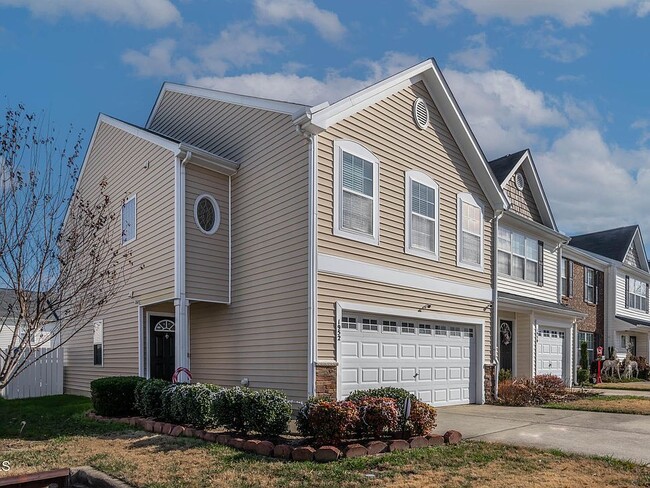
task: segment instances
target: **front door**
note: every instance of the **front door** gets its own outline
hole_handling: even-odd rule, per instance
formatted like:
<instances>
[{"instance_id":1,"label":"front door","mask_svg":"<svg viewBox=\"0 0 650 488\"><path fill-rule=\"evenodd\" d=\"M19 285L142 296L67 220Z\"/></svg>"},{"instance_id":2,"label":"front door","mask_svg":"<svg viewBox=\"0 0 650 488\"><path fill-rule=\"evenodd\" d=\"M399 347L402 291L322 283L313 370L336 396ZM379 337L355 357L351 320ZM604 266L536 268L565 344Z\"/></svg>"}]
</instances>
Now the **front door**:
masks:
<instances>
[{"instance_id":1,"label":"front door","mask_svg":"<svg viewBox=\"0 0 650 488\"><path fill-rule=\"evenodd\" d=\"M507 370L512 374L513 364L513 321L500 320L500 341L499 354L500 370Z\"/></svg>"},{"instance_id":2,"label":"front door","mask_svg":"<svg viewBox=\"0 0 650 488\"><path fill-rule=\"evenodd\" d=\"M152 315L149 320L150 324L150 356L151 378L157 378L170 381L175 369L175 323L173 318L161 316L156 316Z\"/></svg>"}]
</instances>

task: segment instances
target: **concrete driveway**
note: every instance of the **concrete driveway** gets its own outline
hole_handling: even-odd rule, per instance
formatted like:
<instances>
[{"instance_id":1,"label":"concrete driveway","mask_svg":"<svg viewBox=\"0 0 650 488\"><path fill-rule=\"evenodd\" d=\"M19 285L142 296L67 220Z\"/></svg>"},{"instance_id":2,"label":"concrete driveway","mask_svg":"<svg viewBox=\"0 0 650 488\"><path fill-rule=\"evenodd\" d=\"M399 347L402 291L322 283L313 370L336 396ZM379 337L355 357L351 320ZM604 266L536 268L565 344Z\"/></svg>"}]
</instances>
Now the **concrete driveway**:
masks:
<instances>
[{"instance_id":1,"label":"concrete driveway","mask_svg":"<svg viewBox=\"0 0 650 488\"><path fill-rule=\"evenodd\" d=\"M609 456L623 460L628 460L643 464L650 464L650 416L561 410L526 407L507 407L487 405L465 405L438 408L438 422L437 433L452 429L460 431L465 439L469 439L545 449L558 449L564 451L590 455Z\"/></svg>"}]
</instances>

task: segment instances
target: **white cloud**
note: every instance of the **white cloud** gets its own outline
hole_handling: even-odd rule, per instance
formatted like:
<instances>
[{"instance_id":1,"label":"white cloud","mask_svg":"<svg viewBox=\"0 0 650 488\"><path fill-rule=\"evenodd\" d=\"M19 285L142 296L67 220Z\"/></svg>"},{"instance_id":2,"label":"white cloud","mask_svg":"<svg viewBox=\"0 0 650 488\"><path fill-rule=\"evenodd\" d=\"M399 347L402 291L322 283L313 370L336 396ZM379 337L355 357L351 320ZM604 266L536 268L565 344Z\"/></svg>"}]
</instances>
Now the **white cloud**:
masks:
<instances>
[{"instance_id":1,"label":"white cloud","mask_svg":"<svg viewBox=\"0 0 650 488\"><path fill-rule=\"evenodd\" d=\"M467 37L467 47L463 50L455 52L450 54L450 60L454 63L463 67L475 70L484 70L488 68L492 60L496 56L496 51L487 45L486 33L480 33L475 35Z\"/></svg>"},{"instance_id":2,"label":"white cloud","mask_svg":"<svg viewBox=\"0 0 650 488\"><path fill-rule=\"evenodd\" d=\"M540 91L530 89L519 79L507 72L498 70L463 72L447 69L445 76L469 123L483 149L490 158L498 157L522 148L539 144L543 141L542 129L550 127L564 127L567 123L567 118L557 103Z\"/></svg>"},{"instance_id":3,"label":"white cloud","mask_svg":"<svg viewBox=\"0 0 650 488\"><path fill-rule=\"evenodd\" d=\"M274 38L256 33L250 26L243 24L235 24L222 31L217 40L197 49L197 54L202 71L214 74L224 74L230 66L242 67L247 66L260 62L263 54L276 54L283 49L282 43Z\"/></svg>"},{"instance_id":4,"label":"white cloud","mask_svg":"<svg viewBox=\"0 0 650 488\"><path fill-rule=\"evenodd\" d=\"M638 223L646 229L650 229L650 215L646 210L650 205L650 194L646 191L650 183L650 150L625 150L607 143L600 132L593 128L579 128L571 130L554 142L549 151L533 154L542 180L557 219L562 230L574 234ZM623 160L632 162L633 168L625 169L622 165Z\"/></svg>"},{"instance_id":5,"label":"white cloud","mask_svg":"<svg viewBox=\"0 0 650 488\"><path fill-rule=\"evenodd\" d=\"M152 29L164 27L173 24L180 24L182 15L170 0L0 0L0 6L21 7L28 8L33 15L54 20L67 15L78 18L95 17L111 23L125 23Z\"/></svg>"},{"instance_id":6,"label":"white cloud","mask_svg":"<svg viewBox=\"0 0 650 488\"><path fill-rule=\"evenodd\" d=\"M555 34L556 29L550 21L547 21L538 31L529 33L525 39L525 45L530 48L534 48L540 51L544 57L558 62L569 63L574 61L586 55L588 51L584 37L580 37L576 40L571 40L564 37L560 37Z\"/></svg>"},{"instance_id":7,"label":"white cloud","mask_svg":"<svg viewBox=\"0 0 650 488\"><path fill-rule=\"evenodd\" d=\"M145 53L133 50L128 50L122 54L121 60L126 64L132 66L138 76L166 76L175 74L182 71L184 67L190 68L191 64L187 59L178 60L174 59L174 53L176 49L176 42L172 39L162 39L148 47Z\"/></svg>"},{"instance_id":8,"label":"white cloud","mask_svg":"<svg viewBox=\"0 0 650 488\"><path fill-rule=\"evenodd\" d=\"M443 0L433 1L416 0L414 4L417 16L424 24L446 22L456 14L464 9L470 11L481 21L485 21L495 18L502 18L514 23L524 23L533 18L540 17L553 18L568 26L579 25L586 25L591 23L593 16L605 14L612 10L625 8L635 12L637 16L642 17L650 13L650 2L646 0L538 0L533 1L513 0Z\"/></svg>"},{"instance_id":9,"label":"white cloud","mask_svg":"<svg viewBox=\"0 0 650 488\"><path fill-rule=\"evenodd\" d=\"M261 23L280 25L295 20L302 21L311 24L319 33L324 38L329 41L339 41L344 37L346 30L336 14L330 11L321 9L311 0L255 0L254 6L257 20Z\"/></svg>"}]
</instances>

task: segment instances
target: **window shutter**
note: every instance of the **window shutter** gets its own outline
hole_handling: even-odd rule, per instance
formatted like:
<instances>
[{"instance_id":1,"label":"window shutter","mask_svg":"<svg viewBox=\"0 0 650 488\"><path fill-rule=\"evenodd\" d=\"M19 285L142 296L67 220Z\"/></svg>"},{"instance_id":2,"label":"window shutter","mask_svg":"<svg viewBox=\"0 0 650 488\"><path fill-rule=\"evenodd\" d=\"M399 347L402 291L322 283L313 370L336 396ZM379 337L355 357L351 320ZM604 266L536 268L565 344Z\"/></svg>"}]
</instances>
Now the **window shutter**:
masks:
<instances>
[{"instance_id":1,"label":"window shutter","mask_svg":"<svg viewBox=\"0 0 650 488\"><path fill-rule=\"evenodd\" d=\"M646 283L646 293L645 291L646 303L645 312L648 313L649 311L649 305L648 301L649 297L649 289L650 287L648 283Z\"/></svg>"},{"instance_id":2,"label":"window shutter","mask_svg":"<svg viewBox=\"0 0 650 488\"><path fill-rule=\"evenodd\" d=\"M574 275L573 262L569 260L567 261L568 271L568 295L569 297L573 297L574 291Z\"/></svg>"},{"instance_id":3,"label":"window shutter","mask_svg":"<svg viewBox=\"0 0 650 488\"><path fill-rule=\"evenodd\" d=\"M599 271L594 270L594 303L597 304L599 303L599 285L600 281L599 279L600 275Z\"/></svg>"},{"instance_id":4,"label":"window shutter","mask_svg":"<svg viewBox=\"0 0 650 488\"><path fill-rule=\"evenodd\" d=\"M584 274L583 281L583 300L584 302L588 302L587 296L588 294L588 277L589 269L585 266L583 266L583 276Z\"/></svg>"},{"instance_id":5,"label":"window shutter","mask_svg":"<svg viewBox=\"0 0 650 488\"><path fill-rule=\"evenodd\" d=\"M544 286L544 280L543 276L544 272L544 258L543 253L544 249L544 245L543 241L538 241L538 286Z\"/></svg>"},{"instance_id":6,"label":"window shutter","mask_svg":"<svg viewBox=\"0 0 650 488\"><path fill-rule=\"evenodd\" d=\"M630 305L629 300L629 276L626 276L625 279L625 308L629 308Z\"/></svg>"}]
</instances>

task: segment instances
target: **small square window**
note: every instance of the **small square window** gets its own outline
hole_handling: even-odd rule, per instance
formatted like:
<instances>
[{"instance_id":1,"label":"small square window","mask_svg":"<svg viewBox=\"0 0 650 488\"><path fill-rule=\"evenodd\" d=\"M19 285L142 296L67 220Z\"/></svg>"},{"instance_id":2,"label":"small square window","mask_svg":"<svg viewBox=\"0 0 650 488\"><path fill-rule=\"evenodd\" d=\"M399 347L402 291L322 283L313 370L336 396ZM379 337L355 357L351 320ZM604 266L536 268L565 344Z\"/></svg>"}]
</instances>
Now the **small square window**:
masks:
<instances>
[{"instance_id":1,"label":"small square window","mask_svg":"<svg viewBox=\"0 0 650 488\"><path fill-rule=\"evenodd\" d=\"M357 322L356 318L352 317L342 317L341 324L341 328L346 329L357 330Z\"/></svg>"},{"instance_id":2,"label":"small square window","mask_svg":"<svg viewBox=\"0 0 650 488\"><path fill-rule=\"evenodd\" d=\"M362 319L362 330L365 331L377 331L379 330L378 325L378 321L375 319L369 319L366 318Z\"/></svg>"},{"instance_id":3,"label":"small square window","mask_svg":"<svg viewBox=\"0 0 650 488\"><path fill-rule=\"evenodd\" d=\"M446 336L447 334L447 326L435 325L435 335L442 336Z\"/></svg>"},{"instance_id":4,"label":"small square window","mask_svg":"<svg viewBox=\"0 0 650 488\"><path fill-rule=\"evenodd\" d=\"M418 329L419 334L433 335L432 334L432 328L430 324L419 324Z\"/></svg>"},{"instance_id":5,"label":"small square window","mask_svg":"<svg viewBox=\"0 0 650 488\"><path fill-rule=\"evenodd\" d=\"M401 332L407 334L415 334L415 324L413 323L402 322L401 325Z\"/></svg>"},{"instance_id":6,"label":"small square window","mask_svg":"<svg viewBox=\"0 0 650 488\"><path fill-rule=\"evenodd\" d=\"M450 331L449 334L450 337L461 337L461 328L459 327L450 327L449 330Z\"/></svg>"},{"instance_id":7,"label":"small square window","mask_svg":"<svg viewBox=\"0 0 650 488\"><path fill-rule=\"evenodd\" d=\"M383 326L382 328L383 332L390 332L390 333L394 332L394 333L398 332L397 322L395 321L390 321L384 320L383 322Z\"/></svg>"}]
</instances>

